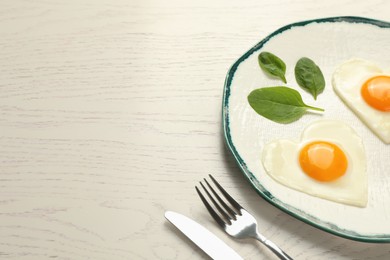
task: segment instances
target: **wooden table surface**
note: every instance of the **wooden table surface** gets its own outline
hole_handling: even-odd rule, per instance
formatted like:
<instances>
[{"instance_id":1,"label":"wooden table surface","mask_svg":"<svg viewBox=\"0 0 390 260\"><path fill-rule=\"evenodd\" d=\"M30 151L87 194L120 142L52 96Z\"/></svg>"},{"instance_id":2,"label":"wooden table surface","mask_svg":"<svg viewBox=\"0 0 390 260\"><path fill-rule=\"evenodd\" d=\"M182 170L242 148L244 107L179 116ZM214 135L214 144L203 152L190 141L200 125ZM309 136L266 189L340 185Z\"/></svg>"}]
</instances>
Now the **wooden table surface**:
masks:
<instances>
[{"instance_id":1,"label":"wooden table surface","mask_svg":"<svg viewBox=\"0 0 390 260\"><path fill-rule=\"evenodd\" d=\"M371 244L347 240L321 231L282 212L267 203L252 190L225 146L222 130L221 113L223 83L228 69L235 60L268 34L289 23L316 18L345 15L361 16L389 21L390 2L382 0L364 1L253 0L249 1L206 0L188 1L128 0L48 1L2 0L0 7L0 259L208 259L203 253L164 219L164 211L173 210L191 217L209 229L247 259L276 259L265 247L254 241L236 241L222 232L208 214L198 198L194 188L198 181L211 172L235 198L256 216L263 233L296 259L390 259L390 244Z\"/></svg>"}]
</instances>

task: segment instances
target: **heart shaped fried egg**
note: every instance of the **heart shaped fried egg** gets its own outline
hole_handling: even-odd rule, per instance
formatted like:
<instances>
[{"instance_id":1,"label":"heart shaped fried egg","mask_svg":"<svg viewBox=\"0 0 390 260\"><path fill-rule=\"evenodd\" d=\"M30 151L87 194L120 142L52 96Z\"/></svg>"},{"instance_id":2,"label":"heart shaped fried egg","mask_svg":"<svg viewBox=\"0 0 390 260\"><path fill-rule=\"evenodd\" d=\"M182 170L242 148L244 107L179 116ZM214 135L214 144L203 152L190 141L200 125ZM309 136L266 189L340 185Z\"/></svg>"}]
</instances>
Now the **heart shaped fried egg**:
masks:
<instances>
[{"instance_id":1,"label":"heart shaped fried egg","mask_svg":"<svg viewBox=\"0 0 390 260\"><path fill-rule=\"evenodd\" d=\"M361 207L365 207L367 203L368 191L365 154L363 144L361 139L351 127L341 121L333 120L321 120L308 125L304 130L299 141L279 139L265 145L262 155L262 161L265 171L274 179L280 183L290 188L318 197L340 203Z\"/></svg>"},{"instance_id":2,"label":"heart shaped fried egg","mask_svg":"<svg viewBox=\"0 0 390 260\"><path fill-rule=\"evenodd\" d=\"M336 93L353 112L386 144L390 143L390 71L386 72L371 62L359 59L353 59L342 64L333 72L332 83L333 87Z\"/></svg>"}]
</instances>

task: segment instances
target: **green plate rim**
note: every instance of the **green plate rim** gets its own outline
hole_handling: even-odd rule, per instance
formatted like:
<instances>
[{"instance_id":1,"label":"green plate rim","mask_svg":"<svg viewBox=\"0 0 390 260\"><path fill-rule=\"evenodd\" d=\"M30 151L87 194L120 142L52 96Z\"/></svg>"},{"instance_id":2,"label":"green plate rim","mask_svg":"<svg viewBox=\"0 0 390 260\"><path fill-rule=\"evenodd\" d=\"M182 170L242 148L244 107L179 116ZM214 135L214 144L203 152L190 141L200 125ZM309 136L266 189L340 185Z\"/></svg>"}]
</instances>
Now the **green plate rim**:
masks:
<instances>
[{"instance_id":1,"label":"green plate rim","mask_svg":"<svg viewBox=\"0 0 390 260\"><path fill-rule=\"evenodd\" d=\"M361 23L374 25L381 28L390 28L390 23L383 21L369 18L354 16L337 16L303 21L289 24L280 28L269 35L258 43L238 59L230 68L225 79L223 94L222 118L225 141L227 145L245 176L258 194L271 204L290 215L310 225L327 232L341 237L362 242L379 243L390 243L390 234L365 235L349 230L341 228L331 223L322 221L301 210L284 203L273 196L270 192L266 190L252 172L247 167L245 162L236 149L232 140L230 132L229 111L229 107L230 87L236 71L239 65L256 51L262 48L265 43L269 41L272 37L292 28L304 26L313 23L345 22L352 23Z\"/></svg>"}]
</instances>

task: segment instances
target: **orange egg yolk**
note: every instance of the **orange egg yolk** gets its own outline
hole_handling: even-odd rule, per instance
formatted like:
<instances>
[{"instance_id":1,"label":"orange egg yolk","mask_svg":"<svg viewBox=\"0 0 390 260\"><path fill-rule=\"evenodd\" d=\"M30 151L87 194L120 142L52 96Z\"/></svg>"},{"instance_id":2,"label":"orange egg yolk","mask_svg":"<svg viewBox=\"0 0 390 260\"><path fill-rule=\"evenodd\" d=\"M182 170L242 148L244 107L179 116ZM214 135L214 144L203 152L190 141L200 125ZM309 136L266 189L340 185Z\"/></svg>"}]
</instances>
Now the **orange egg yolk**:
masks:
<instances>
[{"instance_id":1,"label":"orange egg yolk","mask_svg":"<svg viewBox=\"0 0 390 260\"><path fill-rule=\"evenodd\" d=\"M316 141L308 144L303 147L300 152L299 157L299 162L302 169L307 175L313 178L318 181L325 182L332 181L344 175L347 169L348 165L347 157L341 149L336 145L332 143L323 141Z\"/></svg>"},{"instance_id":2,"label":"orange egg yolk","mask_svg":"<svg viewBox=\"0 0 390 260\"><path fill-rule=\"evenodd\" d=\"M363 84L361 90L361 94L366 103L372 107L378 110L386 112L390 112L390 76L380 75L381 76L376 76L369 79Z\"/></svg>"}]
</instances>

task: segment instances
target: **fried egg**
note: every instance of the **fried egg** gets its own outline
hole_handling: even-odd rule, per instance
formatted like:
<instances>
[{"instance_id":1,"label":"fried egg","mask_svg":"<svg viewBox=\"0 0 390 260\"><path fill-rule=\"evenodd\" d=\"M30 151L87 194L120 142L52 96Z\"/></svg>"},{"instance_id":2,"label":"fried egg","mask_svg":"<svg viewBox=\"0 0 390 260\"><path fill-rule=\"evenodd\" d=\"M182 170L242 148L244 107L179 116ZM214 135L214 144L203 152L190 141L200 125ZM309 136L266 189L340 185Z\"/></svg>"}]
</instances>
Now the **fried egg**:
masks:
<instances>
[{"instance_id":1,"label":"fried egg","mask_svg":"<svg viewBox=\"0 0 390 260\"><path fill-rule=\"evenodd\" d=\"M338 120L321 120L312 123L305 128L301 136L301 139L297 141L284 139L277 140L265 145L262 155L262 163L266 172L276 181L288 187L308 194L314 196L332 201L360 207L365 207L367 203L368 191L365 154L362 140L350 126Z\"/></svg>"},{"instance_id":2,"label":"fried egg","mask_svg":"<svg viewBox=\"0 0 390 260\"><path fill-rule=\"evenodd\" d=\"M384 143L390 143L390 71L386 73L374 64L368 61L359 59L353 59L342 64L337 68L333 74L332 81L333 87L336 93L346 104Z\"/></svg>"}]
</instances>

